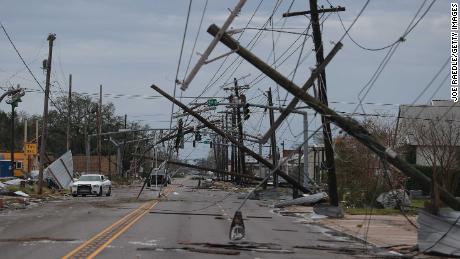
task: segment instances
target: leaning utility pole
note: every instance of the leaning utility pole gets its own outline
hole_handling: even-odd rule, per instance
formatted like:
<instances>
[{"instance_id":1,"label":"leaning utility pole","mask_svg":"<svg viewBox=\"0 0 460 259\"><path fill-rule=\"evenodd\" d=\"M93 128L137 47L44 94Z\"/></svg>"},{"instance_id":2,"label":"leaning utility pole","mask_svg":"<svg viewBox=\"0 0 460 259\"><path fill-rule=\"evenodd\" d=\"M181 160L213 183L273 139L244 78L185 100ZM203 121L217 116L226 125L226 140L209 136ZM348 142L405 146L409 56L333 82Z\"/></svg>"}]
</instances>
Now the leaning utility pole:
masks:
<instances>
[{"instance_id":1,"label":"leaning utility pole","mask_svg":"<svg viewBox=\"0 0 460 259\"><path fill-rule=\"evenodd\" d=\"M244 145L243 134L243 126L241 116L240 104L241 100L239 90L238 81L235 77L234 80L234 88L236 100L237 105L236 110L237 121L238 131L239 140L242 145ZM243 150L239 149L239 164L241 167L241 171L239 172L243 175L247 174L246 173L245 154ZM243 181L243 178L241 178L240 181Z\"/></svg>"},{"instance_id":2,"label":"leaning utility pole","mask_svg":"<svg viewBox=\"0 0 460 259\"><path fill-rule=\"evenodd\" d=\"M45 157L48 128L47 126L48 120L48 102L50 90L50 81L52 61L52 55L53 43L56 38L56 34L49 34L47 39L49 42L49 51L48 58L46 63L46 67L47 71L46 76L45 95L44 100L44 107L42 127L41 143L40 150L40 156L39 154L40 160L39 173L38 194L40 195L42 194L43 184L43 176Z\"/></svg>"},{"instance_id":3,"label":"leaning utility pole","mask_svg":"<svg viewBox=\"0 0 460 259\"><path fill-rule=\"evenodd\" d=\"M168 94L156 85L151 85L151 88L159 93L182 109L187 113L194 117L203 124L210 129L224 138L231 142L240 149L251 156L258 161L262 163L270 169L272 170L276 167L269 161L260 156L255 152L241 143L237 139L230 135L226 133L221 129L217 126L203 117L199 114L188 107L184 104L179 101L175 98ZM284 179L295 188L299 189L305 193L312 193L309 189L300 184L293 178L285 173L281 169L277 168L275 172Z\"/></svg>"},{"instance_id":4,"label":"leaning utility pole","mask_svg":"<svg viewBox=\"0 0 460 259\"><path fill-rule=\"evenodd\" d=\"M277 149L276 138L276 133L277 132L273 131L271 137L271 149L273 165L276 167L278 163ZM273 106L271 87L267 92L268 104L269 108ZM274 111L273 109L269 109L269 115L270 127L272 127L274 122ZM274 171L273 178L273 184L276 189L278 186L278 175Z\"/></svg>"},{"instance_id":5,"label":"leaning utility pole","mask_svg":"<svg viewBox=\"0 0 460 259\"><path fill-rule=\"evenodd\" d=\"M66 150L69 151L70 149L70 129L71 125L72 103L72 74L70 74L69 77L69 83L68 102L68 116L67 121L66 140Z\"/></svg>"},{"instance_id":6,"label":"leaning utility pole","mask_svg":"<svg viewBox=\"0 0 460 259\"><path fill-rule=\"evenodd\" d=\"M322 115L321 118L323 126L323 140L325 147L326 160L325 165L327 169L327 173L329 196L331 205L338 206L339 202L337 190L336 169L335 171L334 153L332 145L332 136L330 122L326 116ZM284 14L285 17L299 15L310 14L313 33L313 38L316 55L317 66L324 62L324 52L319 17L319 13L330 12L335 12L344 10L343 7L318 10L317 0L309 0L310 7L310 11ZM324 105L328 106L326 76L325 69L319 75L317 87L318 98Z\"/></svg>"},{"instance_id":7,"label":"leaning utility pole","mask_svg":"<svg viewBox=\"0 0 460 259\"><path fill-rule=\"evenodd\" d=\"M310 95L301 88L274 69L241 45L229 35L224 33L220 41L229 48L233 50L239 55L297 98L309 106L317 112L327 116L331 122L335 123L339 127L355 138L381 158L387 161L393 166L409 177L413 178L417 182L425 188L431 188L431 179L422 173L402 158L393 150L389 147L384 146L377 138L372 135L361 125L355 120L351 118L347 118L340 115ZM460 211L460 201L443 187L439 186L441 198L445 203L453 209ZM214 24L208 28L208 32L212 35L217 33L220 29ZM188 107L182 106L184 110ZM307 188L301 186L302 190ZM170 100L174 100L173 99L166 97ZM167 96L162 92L165 97ZM294 179L293 182L297 183ZM286 178L280 174L284 178Z\"/></svg>"}]
</instances>

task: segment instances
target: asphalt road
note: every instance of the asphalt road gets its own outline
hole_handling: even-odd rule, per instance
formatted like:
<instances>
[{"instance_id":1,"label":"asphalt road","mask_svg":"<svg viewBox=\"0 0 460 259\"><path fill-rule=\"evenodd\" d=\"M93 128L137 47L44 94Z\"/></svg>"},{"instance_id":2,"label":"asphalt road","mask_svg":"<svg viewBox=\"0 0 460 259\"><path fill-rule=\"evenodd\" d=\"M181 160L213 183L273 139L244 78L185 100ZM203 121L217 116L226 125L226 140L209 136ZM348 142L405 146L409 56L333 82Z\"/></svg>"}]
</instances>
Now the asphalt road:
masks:
<instances>
[{"instance_id":1,"label":"asphalt road","mask_svg":"<svg viewBox=\"0 0 460 259\"><path fill-rule=\"evenodd\" d=\"M112 197L70 197L63 200L48 202L33 208L0 212L0 258L57 258L68 257L127 258L219 258L227 257L254 258L348 258L352 255L336 251L300 248L297 246L331 246L339 248L363 247L363 245L317 224L296 217L282 216L274 212L270 205L271 201L249 200L242 210L246 229L246 237L230 250L222 247L231 244L228 237L232 217L241 200L237 199L238 194L221 190L195 189L196 181L185 179L178 179L164 191L167 196L157 200L158 191L146 189L139 200L135 198L141 186L113 188Z\"/></svg>"}]
</instances>

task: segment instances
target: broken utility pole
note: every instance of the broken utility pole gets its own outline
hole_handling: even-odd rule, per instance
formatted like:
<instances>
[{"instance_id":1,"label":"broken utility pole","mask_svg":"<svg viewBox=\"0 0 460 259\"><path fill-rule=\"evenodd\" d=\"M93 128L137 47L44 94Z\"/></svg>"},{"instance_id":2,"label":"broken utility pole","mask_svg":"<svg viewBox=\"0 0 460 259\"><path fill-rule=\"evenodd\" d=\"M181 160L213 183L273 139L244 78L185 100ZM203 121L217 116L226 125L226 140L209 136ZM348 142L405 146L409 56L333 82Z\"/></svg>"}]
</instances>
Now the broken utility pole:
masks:
<instances>
[{"instance_id":1,"label":"broken utility pole","mask_svg":"<svg viewBox=\"0 0 460 259\"><path fill-rule=\"evenodd\" d=\"M49 34L47 39L49 42L49 49L48 58L46 62L46 83L45 88L44 107L42 127L41 144L40 148L39 163L39 169L38 194L41 195L43 187L43 175L45 159L47 135L48 129L47 125L48 121L48 102L50 91L50 81L52 61L52 57L53 43L56 38L56 34Z\"/></svg>"},{"instance_id":2,"label":"broken utility pole","mask_svg":"<svg viewBox=\"0 0 460 259\"><path fill-rule=\"evenodd\" d=\"M277 147L276 140L276 131L273 131L271 137L271 152L273 164L275 167L278 163ZM269 107L273 106L272 96L272 92L270 87L268 92L267 90L268 105ZM270 127L272 127L274 122L274 113L273 109L269 109L269 113ZM276 171L273 175L273 184L276 189L278 186L278 177L276 173Z\"/></svg>"},{"instance_id":3,"label":"broken utility pole","mask_svg":"<svg viewBox=\"0 0 460 259\"><path fill-rule=\"evenodd\" d=\"M284 76L242 46L230 36L226 33L221 37L221 42L257 68L262 72L273 80L282 87L316 111L328 117L328 119L349 134L355 138L383 159L387 160L390 164L428 189L431 187L431 180L429 178L403 159L399 157L397 153L390 148L383 145L362 126L355 120L351 118L346 118L341 116L327 106L320 102ZM441 197L446 204L455 210L460 210L460 201L445 189L439 185ZM214 24L207 29L211 35L220 29Z\"/></svg>"},{"instance_id":4,"label":"broken utility pole","mask_svg":"<svg viewBox=\"0 0 460 259\"><path fill-rule=\"evenodd\" d=\"M239 148L251 156L258 161L262 163L270 169L276 168L275 166L267 160L239 142L239 141L232 136L227 134L222 130L212 123L173 97L168 94L160 88L155 85L152 85L151 88L159 93L188 113L194 117L206 126L221 136L227 139ZM311 191L298 182L293 178L288 175L284 172L279 169L275 172L284 179L295 188L299 189L305 193L310 193Z\"/></svg>"},{"instance_id":5,"label":"broken utility pole","mask_svg":"<svg viewBox=\"0 0 460 259\"><path fill-rule=\"evenodd\" d=\"M209 56L213 50L217 45L222 34L228 29L231 24L243 7L247 0L239 0L237 4L233 10L230 10L230 14L228 18L227 18L222 26L222 28L216 35L204 53L200 55L200 58L196 65L195 65L182 83L181 90L185 91L190 83L194 78L198 72L201 67L205 64Z\"/></svg>"},{"instance_id":6,"label":"broken utility pole","mask_svg":"<svg viewBox=\"0 0 460 259\"><path fill-rule=\"evenodd\" d=\"M323 140L325 147L326 160L325 164L327 171L327 175L330 204L338 207L339 202L337 190L336 169L335 171L334 153L332 145L332 134L329 120L326 116L322 115L321 118L323 126ZM318 13L344 11L346 8L333 8L318 10L317 0L309 0L310 6L310 12L307 11L298 13L295 15L304 15L307 13L311 13L311 21L313 32L313 39L315 48L317 65L324 63L324 49L322 39L319 17ZM317 88L318 98L324 105L328 106L326 76L325 70L322 71L318 80ZM283 14L284 17L294 16L294 14Z\"/></svg>"}]
</instances>

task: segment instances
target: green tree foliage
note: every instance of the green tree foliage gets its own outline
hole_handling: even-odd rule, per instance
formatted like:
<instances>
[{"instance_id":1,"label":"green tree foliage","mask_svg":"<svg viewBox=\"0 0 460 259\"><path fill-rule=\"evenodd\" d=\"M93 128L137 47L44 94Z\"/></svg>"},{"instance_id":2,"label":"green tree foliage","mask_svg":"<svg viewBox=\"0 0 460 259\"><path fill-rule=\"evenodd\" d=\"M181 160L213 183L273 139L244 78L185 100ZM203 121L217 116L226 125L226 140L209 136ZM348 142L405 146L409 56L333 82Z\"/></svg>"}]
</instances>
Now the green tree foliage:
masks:
<instances>
[{"instance_id":1,"label":"green tree foliage","mask_svg":"<svg viewBox=\"0 0 460 259\"><path fill-rule=\"evenodd\" d=\"M85 154L85 142L87 134L97 134L97 109L98 103L87 96L74 93L72 96L72 111L70 114L71 127L70 132L70 146L73 154ZM66 135L68 112L68 101L67 97L59 97L54 102L59 109L54 109L50 107L48 123L48 136L46 152L49 154L57 157L66 152ZM16 112L15 117L15 150L19 152L23 151L24 133L24 124L26 119L28 123L28 142L35 142L36 123L38 122L40 135L42 131L42 116L35 115L31 116L23 112ZM124 127L124 117L116 115L113 103L102 104L102 132L115 132ZM9 152L11 144L11 114L0 110L0 150ZM144 142L134 143L125 146L123 158L123 165L124 171L128 169L133 158L132 153L143 148L152 142ZM147 138L151 135L146 131L138 131L140 132L118 134L111 137L115 140L120 143L124 141L129 141L135 139ZM112 143L108 142L108 137L103 136L101 150L103 155L116 155L116 150ZM148 126L142 126L138 123L134 122L127 122L126 128L135 130L148 128ZM91 137L91 155L97 154L97 137Z\"/></svg>"}]
</instances>

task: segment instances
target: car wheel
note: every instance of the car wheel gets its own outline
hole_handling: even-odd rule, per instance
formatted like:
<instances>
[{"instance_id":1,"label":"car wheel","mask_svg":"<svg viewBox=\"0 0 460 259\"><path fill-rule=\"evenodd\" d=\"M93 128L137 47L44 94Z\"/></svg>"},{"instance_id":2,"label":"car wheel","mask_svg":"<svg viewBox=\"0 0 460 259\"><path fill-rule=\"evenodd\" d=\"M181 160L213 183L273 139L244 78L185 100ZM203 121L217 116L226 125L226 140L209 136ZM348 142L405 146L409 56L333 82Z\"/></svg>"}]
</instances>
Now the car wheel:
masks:
<instances>
[{"instance_id":1,"label":"car wheel","mask_svg":"<svg viewBox=\"0 0 460 259\"><path fill-rule=\"evenodd\" d=\"M106 192L106 196L110 196L111 194L111 187L109 187L109 189L107 193Z\"/></svg>"},{"instance_id":2,"label":"car wheel","mask_svg":"<svg viewBox=\"0 0 460 259\"><path fill-rule=\"evenodd\" d=\"M72 194L73 197L77 197L79 195L75 194Z\"/></svg>"},{"instance_id":3,"label":"car wheel","mask_svg":"<svg viewBox=\"0 0 460 259\"><path fill-rule=\"evenodd\" d=\"M99 192L97 196L102 196L102 191L103 193L102 188L102 187L101 185Z\"/></svg>"},{"instance_id":4,"label":"car wheel","mask_svg":"<svg viewBox=\"0 0 460 259\"><path fill-rule=\"evenodd\" d=\"M82 194L82 197L86 197L86 194Z\"/></svg>"}]
</instances>

